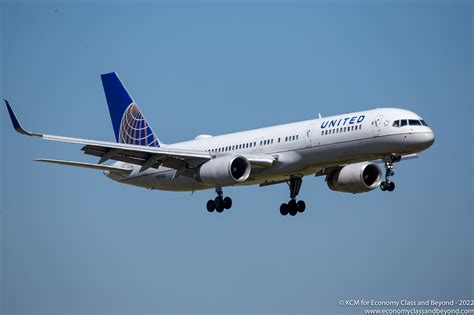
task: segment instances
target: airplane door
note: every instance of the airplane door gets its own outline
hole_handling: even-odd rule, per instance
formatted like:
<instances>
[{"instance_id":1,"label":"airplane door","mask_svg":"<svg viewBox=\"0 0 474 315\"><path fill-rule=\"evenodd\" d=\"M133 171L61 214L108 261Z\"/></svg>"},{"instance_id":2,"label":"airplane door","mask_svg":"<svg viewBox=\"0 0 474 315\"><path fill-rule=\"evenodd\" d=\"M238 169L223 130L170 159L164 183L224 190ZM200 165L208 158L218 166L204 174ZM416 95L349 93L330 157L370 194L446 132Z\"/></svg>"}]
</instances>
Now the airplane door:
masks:
<instances>
[{"instance_id":1,"label":"airplane door","mask_svg":"<svg viewBox=\"0 0 474 315\"><path fill-rule=\"evenodd\" d=\"M373 136L376 137L380 136L383 120L383 116L381 115L379 115L372 123Z\"/></svg>"},{"instance_id":2,"label":"airplane door","mask_svg":"<svg viewBox=\"0 0 474 315\"><path fill-rule=\"evenodd\" d=\"M316 138L315 129L314 131L315 124L310 124L312 125L309 125L306 131L305 140L305 147L308 148L313 146L314 145L319 145L319 143Z\"/></svg>"},{"instance_id":3,"label":"airplane door","mask_svg":"<svg viewBox=\"0 0 474 315\"><path fill-rule=\"evenodd\" d=\"M258 139L256 138L251 142L253 142L252 146L252 151L254 154L257 150L257 146L259 143ZM253 145L254 143L257 145Z\"/></svg>"},{"instance_id":4,"label":"airplane door","mask_svg":"<svg viewBox=\"0 0 474 315\"><path fill-rule=\"evenodd\" d=\"M263 152L263 145L261 144L264 140L264 137L260 137L259 139L255 139L256 145L257 143L256 148L254 145L254 153L255 151L258 152Z\"/></svg>"}]
</instances>

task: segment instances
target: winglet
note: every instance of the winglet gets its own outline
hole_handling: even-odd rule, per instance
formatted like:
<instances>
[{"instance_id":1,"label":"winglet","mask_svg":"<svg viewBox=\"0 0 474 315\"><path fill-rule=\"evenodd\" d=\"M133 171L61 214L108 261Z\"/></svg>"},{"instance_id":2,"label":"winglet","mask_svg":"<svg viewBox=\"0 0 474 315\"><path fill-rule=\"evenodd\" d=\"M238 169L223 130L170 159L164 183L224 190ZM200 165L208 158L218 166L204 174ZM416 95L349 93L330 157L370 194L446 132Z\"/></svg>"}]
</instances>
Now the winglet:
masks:
<instances>
[{"instance_id":1,"label":"winglet","mask_svg":"<svg viewBox=\"0 0 474 315\"><path fill-rule=\"evenodd\" d=\"M14 128L16 131L24 135L31 136L36 136L40 137L42 136L41 134L33 133L23 128L19 122L8 101L6 100L4 100L5 104L6 104L9 115Z\"/></svg>"}]
</instances>

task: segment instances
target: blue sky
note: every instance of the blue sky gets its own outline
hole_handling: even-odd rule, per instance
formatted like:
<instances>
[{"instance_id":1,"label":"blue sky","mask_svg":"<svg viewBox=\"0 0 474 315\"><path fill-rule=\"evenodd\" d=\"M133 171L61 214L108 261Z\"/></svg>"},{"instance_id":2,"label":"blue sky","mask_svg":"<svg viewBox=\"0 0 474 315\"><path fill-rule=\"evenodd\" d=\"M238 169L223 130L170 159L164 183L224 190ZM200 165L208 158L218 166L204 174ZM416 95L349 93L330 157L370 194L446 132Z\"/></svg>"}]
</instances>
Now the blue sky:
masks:
<instances>
[{"instance_id":1,"label":"blue sky","mask_svg":"<svg viewBox=\"0 0 474 315\"><path fill-rule=\"evenodd\" d=\"M111 182L99 172L34 163L33 158L43 157L97 162L81 153L79 146L45 142L15 134L4 110L1 116L1 292L0 309L5 314L270 313L293 314L298 313L359 314L361 309L338 306L340 298L386 299L433 299L472 298L473 288L472 174L473 3L468 1L300 2L184 2L63 3L1 2L0 90L2 98L9 99L25 126L33 131L113 141L114 137L99 77L100 73L117 71L159 137L169 143L189 139L199 134L219 134L317 117L378 107L403 107L419 113L436 132L436 144L419 158L396 166L397 192L350 195L329 191L322 178L305 177L300 196L307 202L307 212L293 218L279 216L279 204L288 199L287 186L226 188L235 203L231 210L220 215L206 213L205 203L215 192L175 193L144 190Z\"/></svg>"}]
</instances>

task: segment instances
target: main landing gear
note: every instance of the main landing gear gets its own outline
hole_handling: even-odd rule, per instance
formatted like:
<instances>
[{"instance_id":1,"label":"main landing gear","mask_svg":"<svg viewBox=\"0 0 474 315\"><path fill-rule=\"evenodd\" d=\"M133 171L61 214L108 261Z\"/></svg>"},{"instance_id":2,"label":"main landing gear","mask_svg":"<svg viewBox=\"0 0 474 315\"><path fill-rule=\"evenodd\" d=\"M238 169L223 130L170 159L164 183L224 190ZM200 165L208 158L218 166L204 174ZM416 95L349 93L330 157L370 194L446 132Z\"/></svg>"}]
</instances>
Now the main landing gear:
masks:
<instances>
[{"instance_id":1,"label":"main landing gear","mask_svg":"<svg viewBox=\"0 0 474 315\"><path fill-rule=\"evenodd\" d=\"M391 181L390 182L390 177L394 176L395 174L393 170L394 169L394 165L392 165L396 162L399 162L401 158L400 156L391 156L383 158L383 161L385 165L385 181L383 181L380 185L380 189L383 191L390 191L390 192L394 191L395 187L395 183Z\"/></svg>"},{"instance_id":2,"label":"main landing gear","mask_svg":"<svg viewBox=\"0 0 474 315\"><path fill-rule=\"evenodd\" d=\"M291 177L289 182L290 196L290 202L281 204L280 211L281 215L285 215L289 214L294 217L297 213L301 213L305 211L306 207L305 202L302 200L296 201L296 198L299 193L302 183L302 177Z\"/></svg>"},{"instance_id":3,"label":"main landing gear","mask_svg":"<svg viewBox=\"0 0 474 315\"><path fill-rule=\"evenodd\" d=\"M218 196L213 200L212 199L208 201L206 205L207 209L210 212L214 212L212 211L216 210L216 212L221 213L226 209L230 209L232 206L232 199L229 197L223 197L223 193L222 188L216 188L216 192Z\"/></svg>"}]
</instances>

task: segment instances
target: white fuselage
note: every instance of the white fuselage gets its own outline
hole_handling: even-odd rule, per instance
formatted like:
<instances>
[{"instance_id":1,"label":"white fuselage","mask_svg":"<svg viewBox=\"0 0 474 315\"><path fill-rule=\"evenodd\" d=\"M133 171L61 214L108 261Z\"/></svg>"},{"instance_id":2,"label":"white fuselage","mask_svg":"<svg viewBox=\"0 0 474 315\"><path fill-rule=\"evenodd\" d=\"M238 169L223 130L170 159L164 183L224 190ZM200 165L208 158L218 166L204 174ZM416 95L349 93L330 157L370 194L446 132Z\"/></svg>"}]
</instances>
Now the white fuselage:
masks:
<instances>
[{"instance_id":1,"label":"white fuselage","mask_svg":"<svg viewBox=\"0 0 474 315\"><path fill-rule=\"evenodd\" d=\"M391 155L407 155L426 150L434 141L433 131L425 124L408 124L409 120L421 122L422 118L410 111L393 108L382 108L333 116L217 136L201 137L199 139L162 146L169 148L207 151L212 156L235 155L270 156L276 160L271 167L252 167L250 177L245 181L236 185L264 184L286 180L293 176L303 176L316 173L330 167L374 160ZM157 169L152 168L140 173L140 166L117 161L114 165L134 169L130 175L119 175L105 172L107 176L119 182L151 189L178 191L190 191L215 187L201 182L190 176L175 176L176 170L162 166ZM393 126L396 120L406 120L407 124L402 126Z\"/></svg>"}]
</instances>

